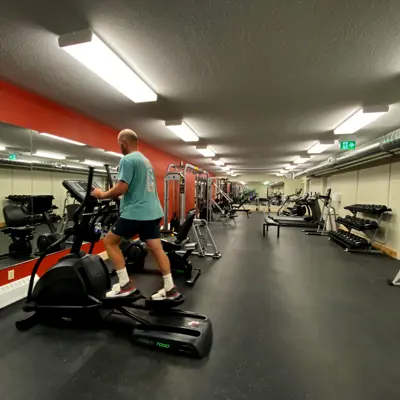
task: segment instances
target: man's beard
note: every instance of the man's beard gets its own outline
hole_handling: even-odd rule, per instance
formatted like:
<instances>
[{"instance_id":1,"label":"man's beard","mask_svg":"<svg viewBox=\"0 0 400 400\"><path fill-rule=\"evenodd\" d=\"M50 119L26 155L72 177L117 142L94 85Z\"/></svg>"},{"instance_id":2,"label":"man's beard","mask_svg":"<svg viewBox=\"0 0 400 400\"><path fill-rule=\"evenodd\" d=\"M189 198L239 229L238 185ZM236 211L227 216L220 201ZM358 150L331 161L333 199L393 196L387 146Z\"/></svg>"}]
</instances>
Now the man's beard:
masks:
<instances>
[{"instance_id":1,"label":"man's beard","mask_svg":"<svg viewBox=\"0 0 400 400\"><path fill-rule=\"evenodd\" d=\"M125 146L121 146L121 152L123 155L127 155L128 153L127 148Z\"/></svg>"}]
</instances>

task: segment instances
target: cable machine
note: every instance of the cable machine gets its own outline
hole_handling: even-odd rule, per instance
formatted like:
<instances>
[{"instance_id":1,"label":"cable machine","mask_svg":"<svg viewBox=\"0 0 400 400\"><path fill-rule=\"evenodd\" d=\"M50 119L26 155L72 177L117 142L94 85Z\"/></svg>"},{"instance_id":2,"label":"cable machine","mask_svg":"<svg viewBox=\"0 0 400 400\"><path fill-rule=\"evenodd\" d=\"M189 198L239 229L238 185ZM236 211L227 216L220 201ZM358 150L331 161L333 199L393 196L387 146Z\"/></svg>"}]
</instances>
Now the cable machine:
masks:
<instances>
[{"instance_id":1,"label":"cable machine","mask_svg":"<svg viewBox=\"0 0 400 400\"><path fill-rule=\"evenodd\" d=\"M176 207L176 196L177 190L176 185L179 185L179 211L175 208L172 213L176 215L181 225L186 218L187 173L190 172L195 176L195 197L194 205L196 218L199 218L203 208L206 218L203 218L209 223L211 219L210 202L211 199L209 191L207 189L207 185L203 183L208 181L209 176L208 172L190 164L182 164L178 165L172 164L168 166L164 181L164 229L167 229L168 225L170 199L173 203L173 207ZM172 200L170 197L170 188L171 182L175 183L172 189Z\"/></svg>"},{"instance_id":2,"label":"cable machine","mask_svg":"<svg viewBox=\"0 0 400 400\"><path fill-rule=\"evenodd\" d=\"M183 163L179 165L169 164L164 180L164 229L168 229L168 220L170 212L170 199L172 202L173 211L171 223L171 230L176 222L183 223L187 216L186 204L187 184L187 175L190 171L194 175L195 194L194 205L195 218L189 234L190 239L197 243L197 251L191 253L202 257L209 256L215 258L220 258L221 254L218 249L207 224L212 220L211 201L211 191L208 186L209 178L208 172L192 165ZM179 187L179 202L176 202L178 189Z\"/></svg>"}]
</instances>

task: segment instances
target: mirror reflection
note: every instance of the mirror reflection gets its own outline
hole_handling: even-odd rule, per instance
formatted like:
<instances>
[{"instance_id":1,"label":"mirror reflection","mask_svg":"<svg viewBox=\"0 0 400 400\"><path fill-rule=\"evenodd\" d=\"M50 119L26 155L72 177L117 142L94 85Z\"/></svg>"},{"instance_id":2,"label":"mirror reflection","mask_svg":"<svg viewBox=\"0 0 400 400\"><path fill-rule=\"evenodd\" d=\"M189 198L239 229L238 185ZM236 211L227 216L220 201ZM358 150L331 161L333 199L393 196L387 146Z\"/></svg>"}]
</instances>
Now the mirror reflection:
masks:
<instances>
[{"instance_id":1,"label":"mirror reflection","mask_svg":"<svg viewBox=\"0 0 400 400\"><path fill-rule=\"evenodd\" d=\"M46 132L44 133L3 123L0 123L0 194L2 201L0 248L0 269L37 257L59 238L72 221L73 213L78 205L71 197L66 189L65 181L72 180L86 180L89 164L95 167L95 183L103 189L106 185L106 174L104 164L110 165L111 172L115 172L121 155L92 147L66 138L61 138ZM71 245L70 241L54 251L60 251Z\"/></svg>"}]
</instances>

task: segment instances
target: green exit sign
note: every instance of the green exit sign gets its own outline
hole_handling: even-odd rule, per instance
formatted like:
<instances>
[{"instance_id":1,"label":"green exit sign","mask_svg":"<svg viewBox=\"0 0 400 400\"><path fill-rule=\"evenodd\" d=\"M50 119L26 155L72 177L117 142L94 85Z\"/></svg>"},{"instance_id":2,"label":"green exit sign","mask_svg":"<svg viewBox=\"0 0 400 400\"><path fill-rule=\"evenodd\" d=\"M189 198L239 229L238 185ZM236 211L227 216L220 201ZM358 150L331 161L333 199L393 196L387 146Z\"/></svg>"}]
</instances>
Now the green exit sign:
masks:
<instances>
[{"instance_id":1,"label":"green exit sign","mask_svg":"<svg viewBox=\"0 0 400 400\"><path fill-rule=\"evenodd\" d=\"M343 150L354 150L356 147L356 141L340 141L340 149Z\"/></svg>"},{"instance_id":2,"label":"green exit sign","mask_svg":"<svg viewBox=\"0 0 400 400\"><path fill-rule=\"evenodd\" d=\"M10 153L8 157L9 160L12 161L16 160L17 159L17 155L13 153Z\"/></svg>"}]
</instances>

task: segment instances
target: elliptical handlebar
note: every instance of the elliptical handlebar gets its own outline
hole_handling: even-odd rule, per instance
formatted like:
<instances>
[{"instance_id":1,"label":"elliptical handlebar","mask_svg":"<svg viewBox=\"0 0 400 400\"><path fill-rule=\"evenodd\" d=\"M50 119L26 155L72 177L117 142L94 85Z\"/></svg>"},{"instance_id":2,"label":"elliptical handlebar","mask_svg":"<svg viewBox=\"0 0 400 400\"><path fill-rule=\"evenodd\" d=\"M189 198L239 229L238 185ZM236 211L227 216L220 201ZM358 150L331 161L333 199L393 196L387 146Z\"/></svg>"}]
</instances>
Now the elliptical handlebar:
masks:
<instances>
[{"instance_id":1,"label":"elliptical handlebar","mask_svg":"<svg viewBox=\"0 0 400 400\"><path fill-rule=\"evenodd\" d=\"M89 169L88 178L85 197L81 204L80 205L76 210L73 215L73 218L74 224L79 224L79 216L82 211L88 203L91 197L92 186L93 180L94 171L94 167L90 166L89 165Z\"/></svg>"}]
</instances>

